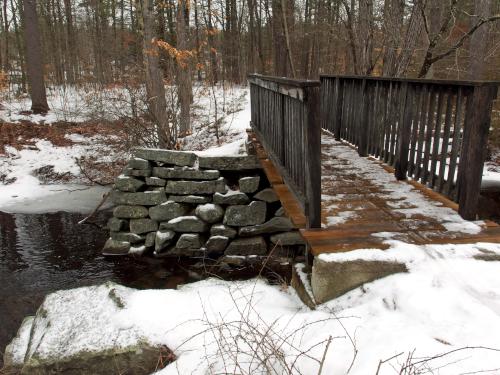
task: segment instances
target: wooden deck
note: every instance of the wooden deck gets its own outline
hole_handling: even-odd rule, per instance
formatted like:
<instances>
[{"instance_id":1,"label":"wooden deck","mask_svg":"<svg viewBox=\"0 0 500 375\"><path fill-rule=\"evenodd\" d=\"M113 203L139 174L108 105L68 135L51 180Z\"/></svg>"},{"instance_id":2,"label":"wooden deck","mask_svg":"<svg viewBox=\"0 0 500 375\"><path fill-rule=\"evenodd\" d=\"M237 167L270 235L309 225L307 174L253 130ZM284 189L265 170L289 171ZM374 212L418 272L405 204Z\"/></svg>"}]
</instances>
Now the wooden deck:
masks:
<instances>
[{"instance_id":1,"label":"wooden deck","mask_svg":"<svg viewBox=\"0 0 500 375\"><path fill-rule=\"evenodd\" d=\"M375 159L363 158L364 166L385 174L389 182L386 186L368 173L359 170L352 158L342 157L351 147L345 143L327 142L322 144L322 229L306 229L306 218L299 202L284 182L279 172L255 136L249 133L264 170L272 186L278 195L286 212L308 243L312 254L316 256L322 253L342 252L366 248L384 249L388 248L387 239L398 240L408 243L421 245L426 244L491 242L500 243L500 226L492 222L481 223L479 231L473 229L474 223L470 223L472 230L466 233L458 228L469 223L461 220L456 212L457 205L445 197L415 181L396 181L390 167L385 166ZM390 187L409 190L408 196L398 196ZM422 212L420 202L413 202L412 198L425 201L424 207L429 207L429 213ZM404 186L392 184L405 184Z\"/></svg>"}]
</instances>

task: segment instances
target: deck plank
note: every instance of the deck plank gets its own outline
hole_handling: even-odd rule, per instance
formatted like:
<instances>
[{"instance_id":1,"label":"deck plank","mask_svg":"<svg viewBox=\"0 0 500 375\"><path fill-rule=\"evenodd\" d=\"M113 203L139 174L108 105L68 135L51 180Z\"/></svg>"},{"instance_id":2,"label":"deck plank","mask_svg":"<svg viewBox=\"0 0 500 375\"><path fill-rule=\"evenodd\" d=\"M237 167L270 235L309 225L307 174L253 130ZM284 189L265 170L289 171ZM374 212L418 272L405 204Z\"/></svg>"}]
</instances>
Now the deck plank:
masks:
<instances>
[{"instance_id":1,"label":"deck plank","mask_svg":"<svg viewBox=\"0 0 500 375\"><path fill-rule=\"evenodd\" d=\"M264 171L281 202L284 209L307 243L313 256L317 256L321 254L351 251L358 249L386 249L390 246L385 239L389 238L420 245L432 244L489 242L500 243L500 225L487 220L478 234L471 234L447 230L445 226L430 215L417 211L418 203L409 202L402 197L393 196L386 188L357 172L349 160L339 157L331 158L323 149L322 184L322 229L306 229L307 222L302 206L288 187L272 161L265 157L267 154L256 137L252 138ZM409 180L401 183L411 185L410 189L420 193L429 201L436 202L435 206L444 209L458 210L457 204L440 194L417 182ZM381 166L389 174L393 173L394 169L369 156L375 167ZM329 143L328 147L350 147L350 145L339 143L333 146Z\"/></svg>"}]
</instances>

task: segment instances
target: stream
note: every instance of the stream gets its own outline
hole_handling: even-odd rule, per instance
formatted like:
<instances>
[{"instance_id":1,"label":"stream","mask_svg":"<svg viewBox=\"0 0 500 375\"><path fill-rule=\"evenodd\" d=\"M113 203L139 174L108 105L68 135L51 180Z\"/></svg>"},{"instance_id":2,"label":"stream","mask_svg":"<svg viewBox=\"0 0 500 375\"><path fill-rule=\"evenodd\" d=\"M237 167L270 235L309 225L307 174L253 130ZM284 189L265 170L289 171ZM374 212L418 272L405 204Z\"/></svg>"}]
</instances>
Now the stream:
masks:
<instances>
[{"instance_id":1,"label":"stream","mask_svg":"<svg viewBox=\"0 0 500 375\"><path fill-rule=\"evenodd\" d=\"M188 273L177 264L150 258L142 258L134 259L126 257L106 258L99 253L108 235L107 230L88 224L78 224L85 214L64 212L28 214L24 213L6 213L0 211L0 368L4 349L15 335L24 317L28 315L33 315L42 302L46 294L58 290L98 284L111 280L135 288L174 288L180 283L189 281ZM95 219L102 224L106 222L109 212L100 212Z\"/></svg>"}]
</instances>

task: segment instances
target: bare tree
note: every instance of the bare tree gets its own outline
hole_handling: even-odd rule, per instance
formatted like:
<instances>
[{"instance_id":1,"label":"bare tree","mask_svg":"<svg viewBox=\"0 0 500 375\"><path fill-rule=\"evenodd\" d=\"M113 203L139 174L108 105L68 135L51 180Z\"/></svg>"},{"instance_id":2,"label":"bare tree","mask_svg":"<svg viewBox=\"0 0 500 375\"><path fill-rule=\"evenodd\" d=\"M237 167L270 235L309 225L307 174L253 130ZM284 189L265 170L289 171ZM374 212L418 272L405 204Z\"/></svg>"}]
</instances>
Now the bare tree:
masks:
<instances>
[{"instance_id":1,"label":"bare tree","mask_svg":"<svg viewBox=\"0 0 500 375\"><path fill-rule=\"evenodd\" d=\"M479 29L472 35L470 45L470 61L468 74L470 79L481 79L484 69L484 61L486 57L487 51L488 30L487 25ZM491 0L475 0L474 5L474 17L471 17L471 26L475 23L477 19L486 19L491 16L492 5Z\"/></svg>"},{"instance_id":2,"label":"bare tree","mask_svg":"<svg viewBox=\"0 0 500 375\"><path fill-rule=\"evenodd\" d=\"M192 86L190 60L187 58L177 60L177 77L178 93L180 108L180 117L179 121L180 129L180 136L188 135L191 131L190 111L190 107L192 99ZM188 30L189 26L190 0L178 0L177 19L177 50L182 54L187 55L189 44L189 34Z\"/></svg>"},{"instance_id":3,"label":"bare tree","mask_svg":"<svg viewBox=\"0 0 500 375\"><path fill-rule=\"evenodd\" d=\"M385 40L383 62L383 76L395 76L396 74L398 63L398 50L401 46L403 34L402 34L404 19L405 0L385 0L384 5L384 30L386 39Z\"/></svg>"},{"instance_id":4,"label":"bare tree","mask_svg":"<svg viewBox=\"0 0 500 375\"><path fill-rule=\"evenodd\" d=\"M153 22L154 0L136 0L136 8L139 15L139 28L143 35L143 55L145 70L145 76L147 96L147 102L150 113L157 127L158 141L159 148L173 148L175 144L175 138L170 129L166 109L165 89L163 79L163 75L159 66L159 50L153 30Z\"/></svg>"},{"instance_id":5,"label":"bare tree","mask_svg":"<svg viewBox=\"0 0 500 375\"><path fill-rule=\"evenodd\" d=\"M49 109L47 101L45 84L44 79L42 55L40 34L35 0L23 0L24 18L24 30L26 61L27 74L29 90L32 102L31 110L35 113L47 113Z\"/></svg>"},{"instance_id":6,"label":"bare tree","mask_svg":"<svg viewBox=\"0 0 500 375\"><path fill-rule=\"evenodd\" d=\"M418 78L428 77L434 64L438 61L450 55L462 47L465 42L478 30L484 25L496 21L500 19L500 14L494 15L486 18L478 17L478 20L470 27L468 31L464 32L461 37L449 46L441 47L441 44L447 39L448 33L454 25L458 11L458 0L451 0L448 9L442 17L441 22L436 26L437 21L435 13L437 12L438 6L431 9L431 21L427 15L424 8L422 8L422 16L427 37L428 37L428 45L426 49L425 56L418 74ZM433 0L439 2L440 0ZM441 17L441 10L439 14ZM442 5L438 8L441 9Z\"/></svg>"}]
</instances>

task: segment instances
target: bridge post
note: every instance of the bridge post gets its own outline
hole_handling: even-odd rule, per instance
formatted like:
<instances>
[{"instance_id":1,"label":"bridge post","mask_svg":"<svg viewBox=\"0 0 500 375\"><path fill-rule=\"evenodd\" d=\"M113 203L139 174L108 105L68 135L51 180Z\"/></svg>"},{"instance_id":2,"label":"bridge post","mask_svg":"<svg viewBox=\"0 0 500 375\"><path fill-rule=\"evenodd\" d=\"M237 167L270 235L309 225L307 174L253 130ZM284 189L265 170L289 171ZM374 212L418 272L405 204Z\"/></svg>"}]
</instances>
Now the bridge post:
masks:
<instances>
[{"instance_id":1,"label":"bridge post","mask_svg":"<svg viewBox=\"0 0 500 375\"><path fill-rule=\"evenodd\" d=\"M305 97L307 121L305 135L306 135L305 144L306 149L305 162L306 188L306 210L307 224L308 228L321 228L321 128L320 105L319 86L310 86L305 88Z\"/></svg>"},{"instance_id":2,"label":"bridge post","mask_svg":"<svg viewBox=\"0 0 500 375\"><path fill-rule=\"evenodd\" d=\"M369 99L366 79L363 79L361 85L361 112L359 115L359 122L355 126L357 134L357 138L358 152L359 156L364 157L368 156L368 152L367 148L368 142L368 127L369 121L368 117Z\"/></svg>"},{"instance_id":3,"label":"bridge post","mask_svg":"<svg viewBox=\"0 0 500 375\"><path fill-rule=\"evenodd\" d=\"M401 97L400 101L401 105L400 109L398 134L395 158L395 172L394 172L396 179L403 180L407 178L408 166L409 147L411 135L412 116L413 108L413 98L412 94L414 89L410 89L407 82L403 82L401 89Z\"/></svg>"},{"instance_id":4,"label":"bridge post","mask_svg":"<svg viewBox=\"0 0 500 375\"><path fill-rule=\"evenodd\" d=\"M491 118L490 117L492 108L492 104L497 95L497 85L480 85L474 87L467 100L462 148L460 154L460 160L457 183L458 183L458 195L459 213L464 219L471 220L476 219L482 178L483 166L486 155L487 147L486 148Z\"/></svg>"}]
</instances>

